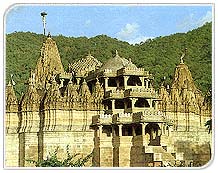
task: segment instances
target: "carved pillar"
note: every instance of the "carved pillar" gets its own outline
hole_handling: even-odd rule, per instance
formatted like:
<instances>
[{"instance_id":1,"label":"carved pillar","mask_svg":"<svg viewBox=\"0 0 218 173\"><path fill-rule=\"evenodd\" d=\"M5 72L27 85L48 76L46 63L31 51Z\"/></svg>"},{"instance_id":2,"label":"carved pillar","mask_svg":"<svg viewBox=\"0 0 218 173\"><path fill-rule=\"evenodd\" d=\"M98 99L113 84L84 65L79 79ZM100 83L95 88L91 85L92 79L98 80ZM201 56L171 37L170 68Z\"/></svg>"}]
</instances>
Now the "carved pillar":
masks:
<instances>
[{"instance_id":1,"label":"carved pillar","mask_svg":"<svg viewBox=\"0 0 218 173\"><path fill-rule=\"evenodd\" d=\"M128 76L124 76L124 88L128 87L127 86L127 82L129 77Z\"/></svg>"},{"instance_id":2,"label":"carved pillar","mask_svg":"<svg viewBox=\"0 0 218 173\"><path fill-rule=\"evenodd\" d=\"M136 126L132 125L132 135L135 136L136 136L135 127Z\"/></svg>"},{"instance_id":3,"label":"carved pillar","mask_svg":"<svg viewBox=\"0 0 218 173\"><path fill-rule=\"evenodd\" d=\"M140 123L142 126L142 136L145 135L145 130L146 124L144 123Z\"/></svg>"},{"instance_id":4,"label":"carved pillar","mask_svg":"<svg viewBox=\"0 0 218 173\"><path fill-rule=\"evenodd\" d=\"M115 137L116 135L115 128L112 124L112 136Z\"/></svg>"},{"instance_id":5,"label":"carved pillar","mask_svg":"<svg viewBox=\"0 0 218 173\"><path fill-rule=\"evenodd\" d=\"M100 139L102 135L102 127L104 126L100 125L99 128L99 135Z\"/></svg>"},{"instance_id":6,"label":"carved pillar","mask_svg":"<svg viewBox=\"0 0 218 173\"><path fill-rule=\"evenodd\" d=\"M112 100L112 111L116 110L115 109L115 100Z\"/></svg>"},{"instance_id":7,"label":"carved pillar","mask_svg":"<svg viewBox=\"0 0 218 173\"><path fill-rule=\"evenodd\" d=\"M150 108L152 108L152 101L154 100L150 99Z\"/></svg>"},{"instance_id":8,"label":"carved pillar","mask_svg":"<svg viewBox=\"0 0 218 173\"><path fill-rule=\"evenodd\" d=\"M105 79L104 77L105 83L105 88L109 87L108 86L108 80L109 78L107 76Z\"/></svg>"},{"instance_id":9,"label":"carved pillar","mask_svg":"<svg viewBox=\"0 0 218 173\"><path fill-rule=\"evenodd\" d=\"M144 81L144 77L140 77L141 83L142 81L142 85L144 88L145 84Z\"/></svg>"},{"instance_id":10,"label":"carved pillar","mask_svg":"<svg viewBox=\"0 0 218 173\"><path fill-rule=\"evenodd\" d=\"M146 88L149 88L149 79L147 79L146 82Z\"/></svg>"},{"instance_id":11,"label":"carved pillar","mask_svg":"<svg viewBox=\"0 0 218 173\"><path fill-rule=\"evenodd\" d=\"M159 127L160 125L161 135L164 134L164 125L165 124L161 123L160 123Z\"/></svg>"},{"instance_id":12,"label":"carved pillar","mask_svg":"<svg viewBox=\"0 0 218 173\"><path fill-rule=\"evenodd\" d=\"M94 137L98 137L98 136L99 131L98 133L98 127L95 127Z\"/></svg>"},{"instance_id":13,"label":"carved pillar","mask_svg":"<svg viewBox=\"0 0 218 173\"><path fill-rule=\"evenodd\" d=\"M119 80L120 79L116 79L117 88L119 88L120 83Z\"/></svg>"},{"instance_id":14,"label":"carved pillar","mask_svg":"<svg viewBox=\"0 0 218 173\"><path fill-rule=\"evenodd\" d=\"M119 136L122 136L122 126L124 125L120 124L118 125L119 129Z\"/></svg>"},{"instance_id":15,"label":"carved pillar","mask_svg":"<svg viewBox=\"0 0 218 173\"><path fill-rule=\"evenodd\" d=\"M155 103L155 109L158 109L158 104L156 100Z\"/></svg>"},{"instance_id":16,"label":"carved pillar","mask_svg":"<svg viewBox=\"0 0 218 173\"><path fill-rule=\"evenodd\" d=\"M133 107L131 107L133 111L134 107L135 103L136 103L136 99L135 98L131 98L131 102L132 104L130 105Z\"/></svg>"}]
</instances>

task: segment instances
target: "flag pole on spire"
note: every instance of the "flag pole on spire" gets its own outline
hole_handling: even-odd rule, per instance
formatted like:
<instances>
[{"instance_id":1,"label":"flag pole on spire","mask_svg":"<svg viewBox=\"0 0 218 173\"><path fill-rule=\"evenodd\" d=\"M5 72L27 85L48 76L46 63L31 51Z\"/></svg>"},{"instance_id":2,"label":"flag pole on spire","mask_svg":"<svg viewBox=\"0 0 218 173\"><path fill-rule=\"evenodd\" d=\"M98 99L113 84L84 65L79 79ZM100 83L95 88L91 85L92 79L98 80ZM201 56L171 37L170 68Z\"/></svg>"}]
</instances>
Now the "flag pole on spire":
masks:
<instances>
[{"instance_id":1,"label":"flag pole on spire","mask_svg":"<svg viewBox=\"0 0 218 173\"><path fill-rule=\"evenodd\" d=\"M45 12L41 12L42 19L43 25L43 33L45 36L46 28L46 17L47 13Z\"/></svg>"}]
</instances>

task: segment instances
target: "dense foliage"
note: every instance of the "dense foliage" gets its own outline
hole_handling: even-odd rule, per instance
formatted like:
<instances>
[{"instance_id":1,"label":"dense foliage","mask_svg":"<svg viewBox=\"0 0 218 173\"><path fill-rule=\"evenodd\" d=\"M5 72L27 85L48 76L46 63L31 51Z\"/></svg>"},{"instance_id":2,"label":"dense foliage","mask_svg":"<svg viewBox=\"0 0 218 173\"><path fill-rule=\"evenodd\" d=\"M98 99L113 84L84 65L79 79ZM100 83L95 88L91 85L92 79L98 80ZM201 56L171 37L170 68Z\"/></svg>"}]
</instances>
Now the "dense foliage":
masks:
<instances>
[{"instance_id":1,"label":"dense foliage","mask_svg":"<svg viewBox=\"0 0 218 173\"><path fill-rule=\"evenodd\" d=\"M91 154L89 154L83 158L81 157L78 158L79 153L73 154L75 155L70 154L69 150L69 146L68 145L66 150L67 152L67 157L65 159L61 160L59 160L57 156L58 152L58 146L57 149L55 151L48 156L47 155L47 159L42 160L38 161L32 160L27 160L27 162L32 163L37 167L81 167L85 166L85 164L89 161L92 156L92 152Z\"/></svg>"},{"instance_id":2,"label":"dense foliage","mask_svg":"<svg viewBox=\"0 0 218 173\"><path fill-rule=\"evenodd\" d=\"M157 89L164 76L166 77L166 82L170 84L176 65L180 62L180 57L184 49L188 47L188 53L184 60L191 71L197 87L205 93L211 87L212 79L212 23L207 23L203 26L186 33L180 33L148 40L139 44L133 45L104 35L100 35L92 38L82 37L75 38L71 37L66 37L61 35L57 36L53 36L53 38L57 43L65 70L68 68L68 64L85 56L90 51L94 57L103 62L114 55L115 50L118 50L120 56L127 59L131 58L134 63L139 67L142 67L149 71L153 74L155 79L154 84ZM27 80L31 69L35 68L38 57L39 59L40 50L43 40L43 35L27 32L14 32L6 36L6 77L7 81L10 80L10 74L14 74L13 78L16 83L15 89L18 96L25 91L25 87L23 83Z\"/></svg>"}]
</instances>

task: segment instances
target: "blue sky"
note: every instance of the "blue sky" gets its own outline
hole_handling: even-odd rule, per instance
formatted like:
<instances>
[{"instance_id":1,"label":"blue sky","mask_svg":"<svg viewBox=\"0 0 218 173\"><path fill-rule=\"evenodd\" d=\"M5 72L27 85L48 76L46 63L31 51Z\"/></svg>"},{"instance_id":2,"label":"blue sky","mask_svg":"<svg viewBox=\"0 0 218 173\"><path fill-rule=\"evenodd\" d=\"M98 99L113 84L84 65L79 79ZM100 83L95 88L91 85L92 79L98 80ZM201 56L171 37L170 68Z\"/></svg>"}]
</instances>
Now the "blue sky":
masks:
<instances>
[{"instance_id":1,"label":"blue sky","mask_svg":"<svg viewBox=\"0 0 218 173\"><path fill-rule=\"evenodd\" d=\"M5 20L6 20L6 33L11 33L17 31L28 31L38 33L43 33L42 20L40 14L43 10L48 14L46 18L47 24L47 31L50 31L52 35L60 35L76 37L83 36L92 37L97 35L104 34L114 38L118 38L120 40L127 41L132 44L141 42L149 38L153 38L159 36L164 36L180 32L186 32L203 25L206 22L212 21L212 6L206 5L185 6L171 5L165 6L139 5L125 5L121 6L109 5L76 5L72 6L68 5L56 6L40 5L30 6L24 5L26 6L14 6L7 12Z\"/></svg>"}]
</instances>

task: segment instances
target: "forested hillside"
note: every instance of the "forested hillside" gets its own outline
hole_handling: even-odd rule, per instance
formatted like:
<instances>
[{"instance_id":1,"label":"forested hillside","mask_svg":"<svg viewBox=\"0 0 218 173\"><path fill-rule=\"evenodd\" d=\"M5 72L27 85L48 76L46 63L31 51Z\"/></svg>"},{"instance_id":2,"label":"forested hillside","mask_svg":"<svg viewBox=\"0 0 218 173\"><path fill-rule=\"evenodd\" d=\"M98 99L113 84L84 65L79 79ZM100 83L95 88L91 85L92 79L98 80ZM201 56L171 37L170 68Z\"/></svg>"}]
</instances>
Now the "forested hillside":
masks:
<instances>
[{"instance_id":1,"label":"forested hillside","mask_svg":"<svg viewBox=\"0 0 218 173\"><path fill-rule=\"evenodd\" d=\"M180 33L168 36L159 37L154 39L150 39L143 43L133 45L104 35L100 35L92 38L82 37L75 38L73 37L66 37L61 35L53 37L57 44L65 70L68 68L68 64L85 56L90 51L92 55L100 61L104 62L114 54L115 50L118 50L120 56L126 58L126 59L131 58L134 63L139 67L142 67L151 72L155 78L155 86L157 89L164 76L166 77L166 82L170 84L176 65L179 63L182 52L185 48L188 48L187 55L184 60L191 71L197 87L205 93L211 87L212 77L212 23L208 23L197 29L184 33ZM27 32L16 32L6 35L6 81L10 80L10 74L14 74L13 79L16 83L15 87L17 96L20 96L25 90L24 84L29 77L30 69L34 69L40 54L40 50L44 38L43 35Z\"/></svg>"}]
</instances>

